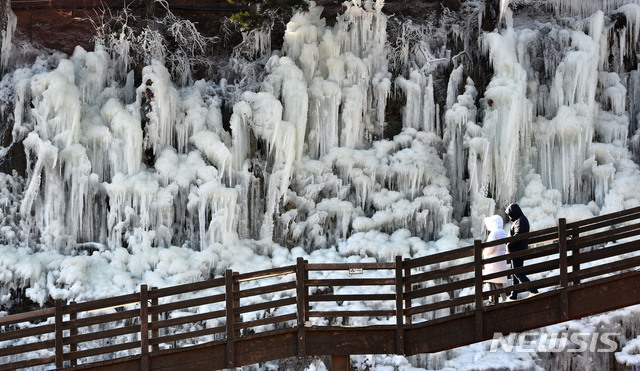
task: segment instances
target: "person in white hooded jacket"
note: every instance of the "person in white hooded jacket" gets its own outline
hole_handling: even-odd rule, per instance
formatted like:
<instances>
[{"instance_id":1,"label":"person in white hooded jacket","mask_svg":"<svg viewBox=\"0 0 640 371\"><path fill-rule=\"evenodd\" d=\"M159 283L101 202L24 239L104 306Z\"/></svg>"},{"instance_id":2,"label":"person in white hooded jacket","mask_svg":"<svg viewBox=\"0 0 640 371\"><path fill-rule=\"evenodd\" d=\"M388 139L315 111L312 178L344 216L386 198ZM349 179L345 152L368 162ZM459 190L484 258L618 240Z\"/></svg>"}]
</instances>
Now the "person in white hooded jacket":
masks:
<instances>
[{"instance_id":1,"label":"person in white hooded jacket","mask_svg":"<svg viewBox=\"0 0 640 371\"><path fill-rule=\"evenodd\" d=\"M484 219L484 223L486 228L489 233L486 242L507 238L507 234L503 228L503 219L498 215L492 215ZM483 259L487 259L507 254L507 249L506 244L495 245L483 249L482 253ZM507 270L508 268L506 260L502 260L496 262L485 264L483 267L483 276ZM503 287L507 282L507 276L502 276L486 280L490 286L490 290L495 290ZM498 303L498 294L493 295L493 305ZM506 300L506 294L501 292L500 296L503 302Z\"/></svg>"}]
</instances>

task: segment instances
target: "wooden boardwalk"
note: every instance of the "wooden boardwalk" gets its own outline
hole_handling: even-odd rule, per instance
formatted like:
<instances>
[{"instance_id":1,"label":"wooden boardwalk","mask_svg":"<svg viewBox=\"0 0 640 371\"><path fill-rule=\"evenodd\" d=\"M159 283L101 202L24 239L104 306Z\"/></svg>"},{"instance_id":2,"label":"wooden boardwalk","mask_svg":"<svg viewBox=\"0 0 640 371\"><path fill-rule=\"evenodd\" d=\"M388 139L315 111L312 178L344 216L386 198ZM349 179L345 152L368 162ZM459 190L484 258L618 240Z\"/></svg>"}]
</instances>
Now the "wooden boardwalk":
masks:
<instances>
[{"instance_id":1,"label":"wooden boardwalk","mask_svg":"<svg viewBox=\"0 0 640 371\"><path fill-rule=\"evenodd\" d=\"M55 307L0 318L0 343L10 341L13 345L0 348L0 371L48 364L53 369L140 370L216 370L299 356L332 355L333 370L348 369L348 354L391 354L410 355L441 351L493 338L494 333L520 332L640 303L640 207L615 213L569 224L561 218L557 227L490 243L475 242L472 246L413 259L396 258L393 262L348 264L314 264L299 258L295 265L242 274L227 270L224 277L178 286L156 289L142 285L139 292L112 298L82 303L65 303L57 301ZM483 277L481 265L505 258L482 259L481 250L487 246L529 238L530 249L505 256L528 258L524 267ZM494 291L483 291L483 280L519 272L542 277L535 281ZM493 294L535 286L543 292L532 298L488 306L485 301ZM359 302L359 310L350 309L343 302Z\"/></svg>"}]
</instances>

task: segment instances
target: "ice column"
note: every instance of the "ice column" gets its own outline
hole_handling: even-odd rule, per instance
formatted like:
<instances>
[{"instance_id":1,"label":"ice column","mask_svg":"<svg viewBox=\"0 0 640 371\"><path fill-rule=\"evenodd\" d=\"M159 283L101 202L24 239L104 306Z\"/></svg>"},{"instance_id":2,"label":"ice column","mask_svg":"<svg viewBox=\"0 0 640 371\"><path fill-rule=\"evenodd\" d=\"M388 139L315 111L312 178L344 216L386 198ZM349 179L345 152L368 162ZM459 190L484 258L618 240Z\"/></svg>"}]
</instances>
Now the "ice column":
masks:
<instances>
[{"instance_id":1,"label":"ice column","mask_svg":"<svg viewBox=\"0 0 640 371\"><path fill-rule=\"evenodd\" d=\"M372 79L373 90L372 93L373 97L372 106L375 107L375 120L377 132L381 134L384 132L385 124L385 111L388 99L391 89L391 82L388 76L378 73Z\"/></svg>"},{"instance_id":2,"label":"ice column","mask_svg":"<svg viewBox=\"0 0 640 371\"><path fill-rule=\"evenodd\" d=\"M458 102L454 104L445 114L445 123L446 131L444 140L447 146L446 166L448 170L450 179L452 183L452 195L454 198L454 217L461 218L466 206L468 199L467 194L468 188L465 178L467 153L464 142L468 124L475 124L476 111L475 104L475 98L477 94L474 84L471 78L467 78L467 83L464 94L458 96Z\"/></svg>"},{"instance_id":3,"label":"ice column","mask_svg":"<svg viewBox=\"0 0 640 371\"><path fill-rule=\"evenodd\" d=\"M136 90L137 95L136 106L142 110L146 110L142 105L142 96L147 93L145 89L149 89L151 93L148 99L151 111L147 113L144 142L144 148L150 148L156 156L161 150L168 145L175 146L176 138L173 127L177 121L178 111L177 102L181 101L179 94L171 82L171 77L167 69L159 62L154 60L152 64L143 68L142 77L143 83Z\"/></svg>"},{"instance_id":4,"label":"ice column","mask_svg":"<svg viewBox=\"0 0 640 371\"><path fill-rule=\"evenodd\" d=\"M107 81L108 75L109 56L102 46L98 44L94 52L88 52L78 46L75 49L71 60L74 64L78 87L80 91L82 102L92 105L98 103L103 103L98 101L99 96L104 92Z\"/></svg>"},{"instance_id":5,"label":"ice column","mask_svg":"<svg viewBox=\"0 0 640 371\"><path fill-rule=\"evenodd\" d=\"M132 175L138 172L140 169L142 154L143 135L139 119L134 118L117 99L113 98L102 107L101 112L102 117L110 126L112 132L111 141L111 150L109 153L112 172L110 177L119 172L128 175Z\"/></svg>"},{"instance_id":6,"label":"ice column","mask_svg":"<svg viewBox=\"0 0 640 371\"><path fill-rule=\"evenodd\" d=\"M303 71L295 65L291 59L287 57L280 58L272 57L272 64L277 65L274 70L265 80L262 86L263 91L271 92L276 98L281 100L283 108L283 120L292 123L296 131L296 143L293 149L295 153L295 159L300 159L302 155L307 127L309 100L306 81Z\"/></svg>"},{"instance_id":7,"label":"ice column","mask_svg":"<svg viewBox=\"0 0 640 371\"><path fill-rule=\"evenodd\" d=\"M483 136L490 141L491 180L489 192L496 201L499 207L503 207L517 199L517 182L519 170L525 168L528 162L533 104L526 98L527 73L518 60L516 52L518 44L518 34L510 27L500 34L494 32L486 35L482 41L484 48L488 51L490 60L494 68L495 74L488 86L485 95L487 102L491 101L484 115Z\"/></svg>"},{"instance_id":8,"label":"ice column","mask_svg":"<svg viewBox=\"0 0 640 371\"><path fill-rule=\"evenodd\" d=\"M342 93L338 84L332 81L325 80L320 77L316 77L309 88L309 132L308 139L310 154L311 158L317 158L327 153L331 147L338 146L338 140L339 108L342 97Z\"/></svg>"},{"instance_id":9,"label":"ice column","mask_svg":"<svg viewBox=\"0 0 640 371\"><path fill-rule=\"evenodd\" d=\"M396 87L401 89L405 97L406 101L405 105L402 110L403 123L403 127L410 128L432 132L439 134L438 121L438 107L436 106L434 98L433 81L432 75L426 77L422 71L412 70L409 74L409 79L399 76L395 81Z\"/></svg>"},{"instance_id":10,"label":"ice column","mask_svg":"<svg viewBox=\"0 0 640 371\"><path fill-rule=\"evenodd\" d=\"M271 93L265 92L254 93L246 91L241 98L246 104L235 104L241 111L254 136L266 146L266 155L270 160L273 169L267 179L265 174L265 181L269 181L266 200L266 208L260 234L262 238L271 239L273 232L273 220L278 203L286 193L292 173L296 150L297 133L295 124L282 120L283 105ZM234 139L234 144L244 142L243 138ZM247 134L234 132L234 136L239 135L243 136Z\"/></svg>"},{"instance_id":11,"label":"ice column","mask_svg":"<svg viewBox=\"0 0 640 371\"><path fill-rule=\"evenodd\" d=\"M423 122L422 118L423 108L423 95L422 88L425 84L424 79L420 71L414 70L410 72L409 80L399 76L396 80L396 86L402 90L406 98L406 103L402 110L403 127L415 128L423 131Z\"/></svg>"},{"instance_id":12,"label":"ice column","mask_svg":"<svg viewBox=\"0 0 640 371\"><path fill-rule=\"evenodd\" d=\"M212 180L198 187L199 202L198 213L200 229L200 242L201 248L215 242L226 244L234 242L237 238L235 231L237 223L237 194L236 190L224 187L218 181Z\"/></svg>"},{"instance_id":13,"label":"ice column","mask_svg":"<svg viewBox=\"0 0 640 371\"><path fill-rule=\"evenodd\" d=\"M32 114L36 121L36 129L40 137L44 140L51 140L56 145L62 148L78 142L80 135L80 126L81 110L80 93L74 82L74 67L71 61L63 59L55 70L47 74L34 77L31 88L34 99Z\"/></svg>"},{"instance_id":14,"label":"ice column","mask_svg":"<svg viewBox=\"0 0 640 371\"><path fill-rule=\"evenodd\" d=\"M0 17L4 17L0 21L0 26L4 25L4 28L0 27L0 71L4 70L7 66L11 55L12 43L12 37L17 25L17 18L11 8L10 1L3 1L4 3L0 8L6 11L5 15L0 12Z\"/></svg>"}]
</instances>

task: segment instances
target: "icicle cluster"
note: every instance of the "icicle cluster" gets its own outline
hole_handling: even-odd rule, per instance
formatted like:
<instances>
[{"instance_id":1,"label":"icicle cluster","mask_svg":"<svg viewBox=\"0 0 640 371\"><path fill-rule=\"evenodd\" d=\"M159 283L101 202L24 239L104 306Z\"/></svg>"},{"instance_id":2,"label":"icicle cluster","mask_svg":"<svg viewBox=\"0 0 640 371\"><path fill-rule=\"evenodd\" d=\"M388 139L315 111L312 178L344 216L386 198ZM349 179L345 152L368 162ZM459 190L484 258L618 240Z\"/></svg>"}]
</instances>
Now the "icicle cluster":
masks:
<instances>
[{"instance_id":1,"label":"icicle cluster","mask_svg":"<svg viewBox=\"0 0 640 371\"><path fill-rule=\"evenodd\" d=\"M126 245L147 235L158 247L185 243L195 247L236 240L237 192L224 184L230 184L232 157L225 142L229 137L222 127L219 101L211 97L209 85L202 83L177 91L165 67L155 62L143 70L143 83L136 91L138 98L134 103L125 104L128 87L107 88L109 66L115 62L99 45L94 52L87 52L78 47L70 59L61 59L54 70L44 72L38 67L30 73L26 70L16 71L14 78L21 78L15 101L14 137L19 138L27 133L24 144L28 157L28 181L20 209L22 218L36 220L31 231L45 249L68 251L79 243L96 242L115 247Z\"/></svg>"}]
</instances>

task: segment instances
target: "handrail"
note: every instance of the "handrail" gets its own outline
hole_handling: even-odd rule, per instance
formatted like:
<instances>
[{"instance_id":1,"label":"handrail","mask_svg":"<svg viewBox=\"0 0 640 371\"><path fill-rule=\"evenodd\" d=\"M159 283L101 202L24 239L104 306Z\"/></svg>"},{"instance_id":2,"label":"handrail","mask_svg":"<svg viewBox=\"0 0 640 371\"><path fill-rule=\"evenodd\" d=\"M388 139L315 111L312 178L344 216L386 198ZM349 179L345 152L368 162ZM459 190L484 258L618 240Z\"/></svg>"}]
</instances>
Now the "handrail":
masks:
<instances>
[{"instance_id":1,"label":"handrail","mask_svg":"<svg viewBox=\"0 0 640 371\"><path fill-rule=\"evenodd\" d=\"M234 343L248 337L285 328L298 328L298 338L303 340L311 317L340 318L373 317L386 318L396 329L396 352L404 354L403 339L406 326L467 314L475 316L476 339L481 339L486 298L515 289L549 288L560 293L560 312L563 318L569 318L569 289L619 274L640 265L640 254L623 260L596 264L604 259L640 251L640 243L627 240L640 237L640 207L573 223L560 218L557 227L487 243L476 240L472 246L412 259L397 258L392 262L362 263L310 263L300 257L294 265L240 274L227 269L224 276L194 283L158 289L141 285L140 292L82 303L67 303L57 300L55 307L0 317L0 341L39 338L23 344L0 349L0 371L53 363L57 369L93 361L89 358L102 355L113 357L114 352L126 352L131 356L148 357L165 344L184 347L208 341L223 341L227 348L227 367L235 367ZM486 291L482 287L486 280L516 273L534 274L541 272L551 272L543 278L522 284ZM482 259L482 248L525 239L532 245L530 249L488 259ZM530 261L522 267L491 274L482 273L482 265L519 257ZM28 359L25 355L48 349L54 355ZM355 310L341 306L344 301L364 303ZM367 276L368 271L387 271L385 275ZM124 324L121 329L108 323Z\"/></svg>"}]
</instances>

